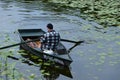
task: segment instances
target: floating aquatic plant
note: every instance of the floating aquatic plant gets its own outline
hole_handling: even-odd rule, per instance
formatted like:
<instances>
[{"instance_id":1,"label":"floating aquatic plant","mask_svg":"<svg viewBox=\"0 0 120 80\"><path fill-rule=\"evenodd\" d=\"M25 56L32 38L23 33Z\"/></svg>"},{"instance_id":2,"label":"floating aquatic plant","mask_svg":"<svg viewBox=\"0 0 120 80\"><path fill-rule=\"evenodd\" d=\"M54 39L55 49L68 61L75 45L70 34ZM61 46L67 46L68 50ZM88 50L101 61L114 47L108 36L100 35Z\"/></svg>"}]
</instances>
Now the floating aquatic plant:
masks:
<instances>
[{"instance_id":1,"label":"floating aquatic plant","mask_svg":"<svg viewBox=\"0 0 120 80\"><path fill-rule=\"evenodd\" d=\"M71 0L49 0L48 2L54 3L56 4L60 4L56 6L60 6L59 8L63 6L67 8L71 7L71 10L73 7L75 11L75 9L77 10L79 9L81 13L82 14L77 14L78 16L82 16L82 17L87 19L88 18L89 20L93 20L99 23L100 25L101 23L104 27L111 26L120 26L120 17L119 19L120 15L119 17L120 11L120 3L119 5L120 1L118 0L89 0L91 1L85 0L73 0L75 1ZM75 15L74 13L71 15Z\"/></svg>"}]
</instances>

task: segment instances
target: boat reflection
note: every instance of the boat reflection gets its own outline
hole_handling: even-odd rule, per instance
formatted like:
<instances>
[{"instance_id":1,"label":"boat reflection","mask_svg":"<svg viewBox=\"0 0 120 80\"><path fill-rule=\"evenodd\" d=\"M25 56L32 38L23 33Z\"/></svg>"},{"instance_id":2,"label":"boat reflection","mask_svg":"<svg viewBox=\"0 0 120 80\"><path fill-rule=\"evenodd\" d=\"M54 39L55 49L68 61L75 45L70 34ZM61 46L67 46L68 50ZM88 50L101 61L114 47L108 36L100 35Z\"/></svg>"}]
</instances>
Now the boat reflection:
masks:
<instances>
[{"instance_id":1,"label":"boat reflection","mask_svg":"<svg viewBox=\"0 0 120 80\"><path fill-rule=\"evenodd\" d=\"M55 79L59 78L60 75L63 75L70 78L74 78L73 77L70 70L71 69L70 66L65 66L58 63L59 64L49 61L51 60L45 60L47 61L40 59L40 58L30 54L29 55L27 54L22 54L21 56L28 59L28 60L33 62L35 64L39 64L40 65L39 68L40 66L40 71L43 76L45 80L57 80Z\"/></svg>"},{"instance_id":2,"label":"boat reflection","mask_svg":"<svg viewBox=\"0 0 120 80\"><path fill-rule=\"evenodd\" d=\"M72 78L72 75L70 71L70 68L66 66L50 65L51 66L42 65L40 69L43 75L46 80L53 80L57 79L60 75L63 75L67 77Z\"/></svg>"}]
</instances>

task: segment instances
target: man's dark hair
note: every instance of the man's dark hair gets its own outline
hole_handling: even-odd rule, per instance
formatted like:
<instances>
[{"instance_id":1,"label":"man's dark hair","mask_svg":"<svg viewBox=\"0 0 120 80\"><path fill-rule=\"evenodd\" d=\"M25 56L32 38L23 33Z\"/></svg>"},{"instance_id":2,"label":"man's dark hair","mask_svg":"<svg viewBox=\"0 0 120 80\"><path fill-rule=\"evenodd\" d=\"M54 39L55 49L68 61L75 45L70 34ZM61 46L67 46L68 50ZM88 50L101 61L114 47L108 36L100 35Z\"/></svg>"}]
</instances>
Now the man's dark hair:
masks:
<instances>
[{"instance_id":1,"label":"man's dark hair","mask_svg":"<svg viewBox=\"0 0 120 80\"><path fill-rule=\"evenodd\" d=\"M47 23L47 28L52 29L53 29L53 26L50 22L48 25Z\"/></svg>"}]
</instances>

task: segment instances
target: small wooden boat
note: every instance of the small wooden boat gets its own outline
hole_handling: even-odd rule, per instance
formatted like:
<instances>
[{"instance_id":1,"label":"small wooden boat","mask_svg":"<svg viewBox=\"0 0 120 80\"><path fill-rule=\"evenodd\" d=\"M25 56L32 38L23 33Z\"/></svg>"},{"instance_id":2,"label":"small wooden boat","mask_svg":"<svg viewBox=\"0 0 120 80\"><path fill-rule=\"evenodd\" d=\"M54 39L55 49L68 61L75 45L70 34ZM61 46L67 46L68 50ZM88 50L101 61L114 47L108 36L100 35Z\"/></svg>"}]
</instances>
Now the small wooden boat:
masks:
<instances>
[{"instance_id":1,"label":"small wooden boat","mask_svg":"<svg viewBox=\"0 0 120 80\"><path fill-rule=\"evenodd\" d=\"M45 53L39 48L33 48L27 45L29 44L25 43L27 44L21 44L20 47L25 50L30 52L30 53L39 57L42 59L47 60L54 61L52 62L58 63L63 65L67 65L67 66L71 64L72 60L72 59L68 53L68 52L63 44L62 45L61 41L57 47L56 52L55 50L54 54L50 55L52 54ZM19 34L21 42L25 42L27 38L33 39L37 39L41 37L41 36L46 32L41 29L18 29Z\"/></svg>"}]
</instances>

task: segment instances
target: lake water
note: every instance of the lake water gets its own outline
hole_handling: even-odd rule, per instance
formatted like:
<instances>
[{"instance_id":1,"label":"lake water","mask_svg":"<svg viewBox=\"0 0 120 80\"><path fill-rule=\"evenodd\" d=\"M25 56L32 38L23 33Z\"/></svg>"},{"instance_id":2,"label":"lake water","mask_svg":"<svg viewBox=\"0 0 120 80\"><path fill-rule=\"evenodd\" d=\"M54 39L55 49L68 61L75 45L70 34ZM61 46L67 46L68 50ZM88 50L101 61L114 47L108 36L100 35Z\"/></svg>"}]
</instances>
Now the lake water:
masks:
<instances>
[{"instance_id":1,"label":"lake water","mask_svg":"<svg viewBox=\"0 0 120 80\"><path fill-rule=\"evenodd\" d=\"M120 80L120 75L119 77L120 71L120 31L119 27L112 27L104 28L100 25L96 23L91 21L87 21L79 17L72 15L72 11L68 10L68 14L66 14L67 10L66 11L55 11L55 8L51 6L48 6L48 3L42 3L44 2L38 0L34 1L16 0L0 0L0 37L1 41L0 42L1 44L3 43L5 38L2 36L7 35L11 36L10 37L10 42L8 42L8 44L0 45L3 46L13 43L11 42L17 43L20 41L18 36L17 29L37 28L41 28L46 31L46 25L49 23L53 23L54 27L56 31L60 32L62 38L72 40L78 41L80 40L84 40L85 42L75 47L71 50L70 55L72 57L73 61L70 66L70 70L73 77L74 78L70 78L68 77L63 75L59 75L56 80ZM16 69L21 72L25 75L28 76L32 74L33 74L37 75L36 80L41 77L40 69L39 67L31 66L28 65L20 62L21 61L17 61L10 59L11 62L16 62ZM74 45L73 43L69 43L63 42L68 50L69 49ZM19 50L19 49L18 45L17 47L13 47L17 50ZM20 55L16 54L15 56L17 57L21 57ZM79 11L78 14L80 14Z\"/></svg>"}]
</instances>

